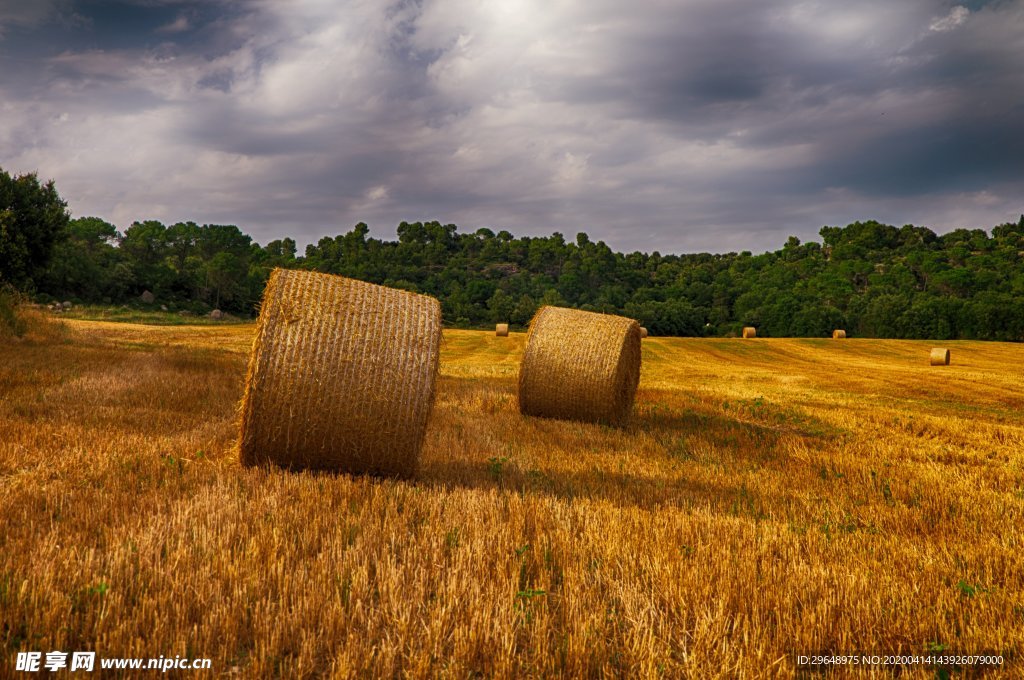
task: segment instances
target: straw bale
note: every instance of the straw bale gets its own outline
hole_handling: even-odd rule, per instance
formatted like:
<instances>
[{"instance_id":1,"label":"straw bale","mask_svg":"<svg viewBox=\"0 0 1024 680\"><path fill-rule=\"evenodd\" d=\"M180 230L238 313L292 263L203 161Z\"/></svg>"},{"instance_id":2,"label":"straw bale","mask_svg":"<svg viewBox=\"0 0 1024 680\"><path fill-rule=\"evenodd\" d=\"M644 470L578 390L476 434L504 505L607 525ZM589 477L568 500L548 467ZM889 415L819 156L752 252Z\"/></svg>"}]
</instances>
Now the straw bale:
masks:
<instances>
[{"instance_id":1,"label":"straw bale","mask_svg":"<svg viewBox=\"0 0 1024 680\"><path fill-rule=\"evenodd\" d=\"M520 413L528 415L621 425L630 415L640 375L641 354L640 345L640 326L636 321L623 317L549 306L545 306L538 311L531 323L519 374L518 387Z\"/></svg>"},{"instance_id":2,"label":"straw bale","mask_svg":"<svg viewBox=\"0 0 1024 680\"><path fill-rule=\"evenodd\" d=\"M434 396L441 341L441 312L437 299L327 274L277 269L272 272L262 302L242 400L240 454L242 464L255 465L270 462L292 469L321 469L392 476L411 476L417 472L419 454Z\"/></svg>"},{"instance_id":3,"label":"straw bale","mask_svg":"<svg viewBox=\"0 0 1024 680\"><path fill-rule=\"evenodd\" d=\"M640 327L640 337L643 338L647 338L648 336L648 330L644 327Z\"/></svg>"},{"instance_id":4,"label":"straw bale","mask_svg":"<svg viewBox=\"0 0 1024 680\"><path fill-rule=\"evenodd\" d=\"M833 331L833 339L846 339L846 334L845 330L837 329Z\"/></svg>"},{"instance_id":5,"label":"straw bale","mask_svg":"<svg viewBox=\"0 0 1024 680\"><path fill-rule=\"evenodd\" d=\"M497 323L496 326L495 335L498 337L508 337L509 333L509 324L505 323Z\"/></svg>"},{"instance_id":6,"label":"straw bale","mask_svg":"<svg viewBox=\"0 0 1024 680\"><path fill-rule=\"evenodd\" d=\"M930 353L930 365L935 366L946 365L950 365L950 350L943 348L933 348Z\"/></svg>"},{"instance_id":7,"label":"straw bale","mask_svg":"<svg viewBox=\"0 0 1024 680\"><path fill-rule=\"evenodd\" d=\"M756 338L756 327L744 327L742 333L742 338Z\"/></svg>"}]
</instances>

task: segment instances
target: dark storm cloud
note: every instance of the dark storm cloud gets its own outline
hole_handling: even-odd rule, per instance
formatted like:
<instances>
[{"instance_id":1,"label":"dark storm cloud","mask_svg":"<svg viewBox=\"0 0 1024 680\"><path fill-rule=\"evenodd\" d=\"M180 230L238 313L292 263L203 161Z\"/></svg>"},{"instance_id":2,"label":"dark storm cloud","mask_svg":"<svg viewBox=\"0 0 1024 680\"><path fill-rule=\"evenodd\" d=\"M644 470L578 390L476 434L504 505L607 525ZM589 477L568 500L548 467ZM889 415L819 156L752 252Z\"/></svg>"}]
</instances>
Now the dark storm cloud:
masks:
<instances>
[{"instance_id":1,"label":"dark storm cloud","mask_svg":"<svg viewBox=\"0 0 1024 680\"><path fill-rule=\"evenodd\" d=\"M612 0L571 3L438 1L336 3L326 0L231 2L139 0L0 2L0 167L53 175L76 214L100 214L122 225L147 217L237 223L264 241L290 234L306 242L366 220L379 235L391 236L399 219L431 219L531 233L586 231L624 250L739 250L775 247L789 234L812 238L822 225L870 218L937 227L986 226L1019 215L1024 177L1024 10L1019 2L874 1L832 3L783 0L699 0L634 7Z\"/></svg>"},{"instance_id":2,"label":"dark storm cloud","mask_svg":"<svg viewBox=\"0 0 1024 680\"><path fill-rule=\"evenodd\" d=\"M979 119L958 121L890 132L872 138L867 144L841 149L832 162L822 158L822 166L828 170L817 182L817 186L842 186L856 188L871 196L894 196L951 191L982 191L988 187L1024 176L1024 143L1017 123ZM812 185L813 179L807 176L805 185Z\"/></svg>"}]
</instances>

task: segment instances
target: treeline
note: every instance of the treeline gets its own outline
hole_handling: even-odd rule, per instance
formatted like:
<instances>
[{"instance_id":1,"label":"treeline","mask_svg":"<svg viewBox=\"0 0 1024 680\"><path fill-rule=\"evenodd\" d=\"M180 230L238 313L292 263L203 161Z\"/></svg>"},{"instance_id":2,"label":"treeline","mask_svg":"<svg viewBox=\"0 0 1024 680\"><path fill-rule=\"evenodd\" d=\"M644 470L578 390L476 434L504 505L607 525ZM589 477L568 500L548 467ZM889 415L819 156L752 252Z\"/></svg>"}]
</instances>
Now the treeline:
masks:
<instances>
[{"instance_id":1,"label":"treeline","mask_svg":"<svg viewBox=\"0 0 1024 680\"><path fill-rule=\"evenodd\" d=\"M943 235L910 224L899 228L871 221L821 229L821 242L802 243L794 236L778 251L763 253L664 255L657 253L619 253L581 233L569 242L559 232L547 237L518 237L484 228L468 234L438 222L401 222L395 242L370 237L365 223L333 238L325 237L298 254L295 241L287 237L261 246L235 226L135 222L121 235L113 225L94 217L69 220L54 248L48 265L34 283L40 295L80 302L119 304L136 300L148 289L158 304L200 312L215 307L243 315L254 313L270 271L275 267L301 268L332 273L438 296L447 324L471 327L506 321L523 326L541 304L563 305L636 317L654 334L694 336L732 334L742 325L755 325L760 336L828 336L834 328L845 328L852 336L905 338L1021 340L1024 336L1024 215L1019 222L999 225L989 231L960 229Z\"/></svg>"},{"instance_id":2,"label":"treeline","mask_svg":"<svg viewBox=\"0 0 1024 680\"><path fill-rule=\"evenodd\" d=\"M757 326L759 336L828 336L835 327L863 337L1024 340L1024 218L991 229L959 229L940 236L926 228L909 225L898 228L872 221L821 229L821 243L790 238L780 250L764 253L664 255L657 252L621 254L579 232L571 242L557 232L547 237L515 237L509 231L460 233L455 225L432 222L400 223L395 242L372 238L362 222L346 234L321 239L298 255L295 240L286 237L261 246L235 226L183 222L168 226L156 221L135 222L121 234L113 224L92 216L71 220L52 182L40 183L35 173L12 177L0 168L0 291L13 289L34 294L40 301L67 300L78 303L130 304L145 304L201 313L215 308L247 316L255 311L273 267L313 269L428 294L440 299L447 324L472 327L506 321L523 327L541 304L552 304L630 316L641 321L654 335L731 335L745 325Z\"/></svg>"}]
</instances>

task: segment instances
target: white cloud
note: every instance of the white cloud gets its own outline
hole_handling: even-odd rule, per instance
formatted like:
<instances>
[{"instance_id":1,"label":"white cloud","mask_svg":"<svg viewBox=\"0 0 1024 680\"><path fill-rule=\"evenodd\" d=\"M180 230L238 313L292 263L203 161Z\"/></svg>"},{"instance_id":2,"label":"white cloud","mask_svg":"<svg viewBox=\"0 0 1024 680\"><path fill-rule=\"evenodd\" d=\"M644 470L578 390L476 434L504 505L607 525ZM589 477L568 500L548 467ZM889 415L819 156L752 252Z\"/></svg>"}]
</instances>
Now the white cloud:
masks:
<instances>
[{"instance_id":1,"label":"white cloud","mask_svg":"<svg viewBox=\"0 0 1024 680\"><path fill-rule=\"evenodd\" d=\"M929 26L929 30L935 32L945 32L953 30L962 24L968 19L970 12L968 8L959 5L954 7L950 10L949 14L944 17L934 19Z\"/></svg>"},{"instance_id":2,"label":"white cloud","mask_svg":"<svg viewBox=\"0 0 1024 680\"><path fill-rule=\"evenodd\" d=\"M369 201L379 201L388 198L388 191L386 186L375 186L366 193L366 196Z\"/></svg>"},{"instance_id":3,"label":"white cloud","mask_svg":"<svg viewBox=\"0 0 1024 680\"><path fill-rule=\"evenodd\" d=\"M179 33L189 30L191 26L188 17L183 14L178 16L175 20L165 25L158 28L156 32L167 33Z\"/></svg>"}]
</instances>

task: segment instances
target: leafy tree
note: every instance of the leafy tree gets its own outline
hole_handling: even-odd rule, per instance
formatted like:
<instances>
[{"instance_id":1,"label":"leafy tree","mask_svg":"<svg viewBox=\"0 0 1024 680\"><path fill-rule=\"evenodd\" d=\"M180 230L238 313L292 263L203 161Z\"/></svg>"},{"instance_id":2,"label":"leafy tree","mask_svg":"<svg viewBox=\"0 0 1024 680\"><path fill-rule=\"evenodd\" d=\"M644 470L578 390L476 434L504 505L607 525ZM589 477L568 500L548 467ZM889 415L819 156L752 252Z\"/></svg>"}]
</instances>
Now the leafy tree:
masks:
<instances>
[{"instance_id":1,"label":"leafy tree","mask_svg":"<svg viewBox=\"0 0 1024 680\"><path fill-rule=\"evenodd\" d=\"M168 260L171 253L168 243L167 230L164 224L153 219L141 222L134 222L125 232L121 241L120 247L132 271L134 286L133 294L137 295L146 289L160 297L169 291L175 278L175 272Z\"/></svg>"},{"instance_id":2,"label":"leafy tree","mask_svg":"<svg viewBox=\"0 0 1024 680\"><path fill-rule=\"evenodd\" d=\"M70 220L62 238L55 246L51 265L42 279L41 289L60 298L72 297L100 301L121 297L124 293L123 269L117 269L122 259L122 253L116 246L120 237L115 226L94 216Z\"/></svg>"},{"instance_id":3,"label":"leafy tree","mask_svg":"<svg viewBox=\"0 0 1024 680\"><path fill-rule=\"evenodd\" d=\"M545 291L540 301L538 306L557 306L562 307L567 306L567 303L559 291L555 288L548 288Z\"/></svg>"},{"instance_id":4,"label":"leafy tree","mask_svg":"<svg viewBox=\"0 0 1024 680\"><path fill-rule=\"evenodd\" d=\"M31 287L42 274L50 259L54 247L64 233L70 218L65 203L58 194L52 180L41 184L35 172L13 177L0 168L0 283L6 283L25 288Z\"/></svg>"},{"instance_id":5,"label":"leafy tree","mask_svg":"<svg viewBox=\"0 0 1024 680\"><path fill-rule=\"evenodd\" d=\"M538 307L537 303L531 296L524 294L519 299L513 310L511 317L512 323L519 325L526 325L532 318Z\"/></svg>"},{"instance_id":6,"label":"leafy tree","mask_svg":"<svg viewBox=\"0 0 1024 680\"><path fill-rule=\"evenodd\" d=\"M504 290L498 287L487 303L487 305L490 315L488 320L493 323L501 323L506 322L514 316L516 308L516 304L512 297L507 294Z\"/></svg>"}]
</instances>

